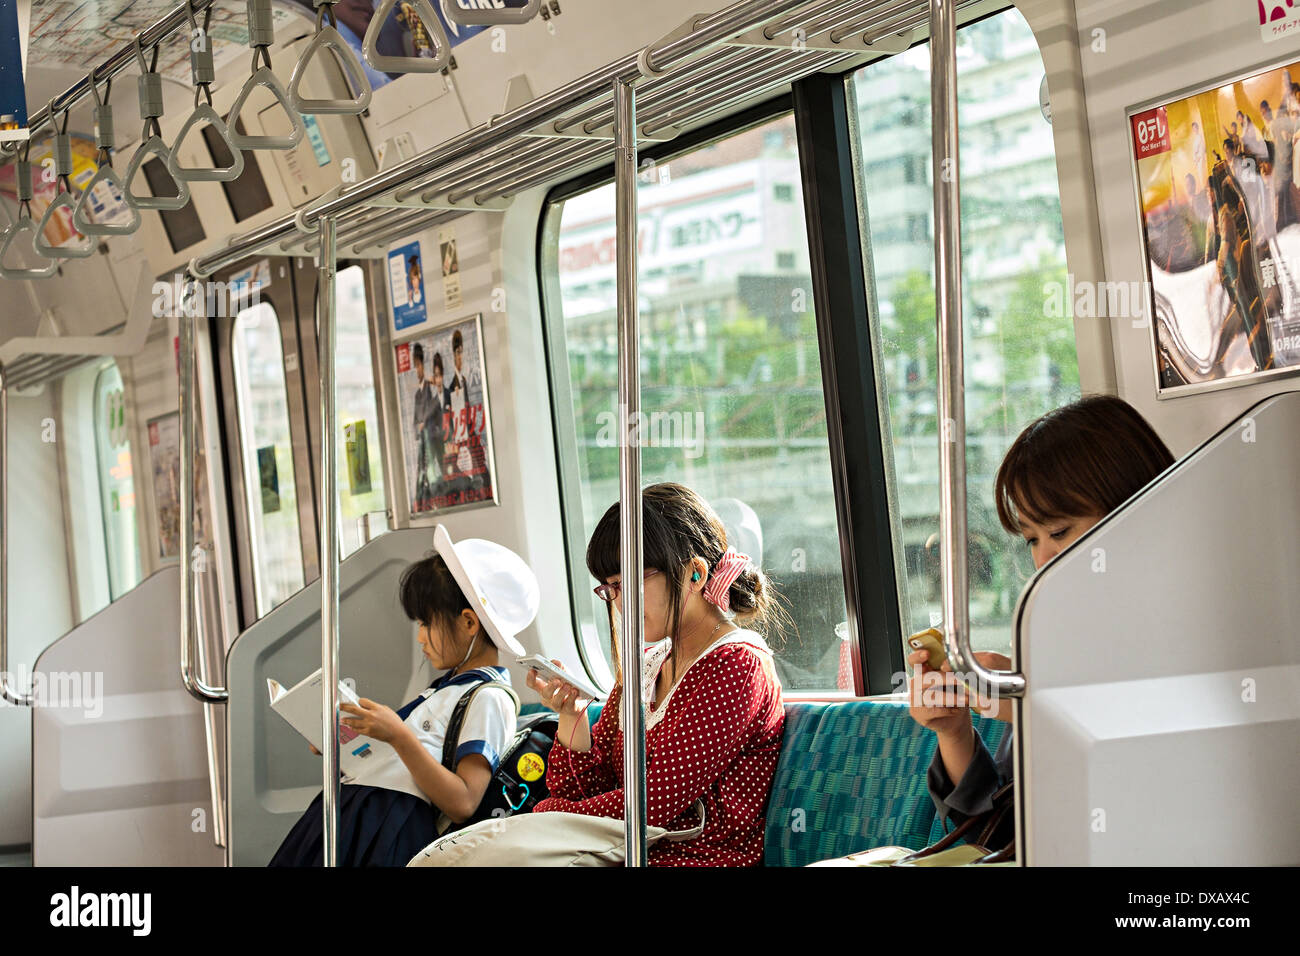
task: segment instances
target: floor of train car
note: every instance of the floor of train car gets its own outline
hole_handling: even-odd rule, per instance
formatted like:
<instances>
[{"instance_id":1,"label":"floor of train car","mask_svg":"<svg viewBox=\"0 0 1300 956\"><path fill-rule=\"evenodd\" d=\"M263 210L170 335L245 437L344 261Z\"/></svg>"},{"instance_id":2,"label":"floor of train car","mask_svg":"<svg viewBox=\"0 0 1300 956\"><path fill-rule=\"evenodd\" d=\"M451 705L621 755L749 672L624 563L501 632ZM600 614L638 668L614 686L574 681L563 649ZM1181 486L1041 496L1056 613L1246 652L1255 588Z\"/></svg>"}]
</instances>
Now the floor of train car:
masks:
<instances>
[{"instance_id":1,"label":"floor of train car","mask_svg":"<svg viewBox=\"0 0 1300 956\"><path fill-rule=\"evenodd\" d=\"M30 867L32 863L31 846L7 846L0 848L0 867Z\"/></svg>"}]
</instances>

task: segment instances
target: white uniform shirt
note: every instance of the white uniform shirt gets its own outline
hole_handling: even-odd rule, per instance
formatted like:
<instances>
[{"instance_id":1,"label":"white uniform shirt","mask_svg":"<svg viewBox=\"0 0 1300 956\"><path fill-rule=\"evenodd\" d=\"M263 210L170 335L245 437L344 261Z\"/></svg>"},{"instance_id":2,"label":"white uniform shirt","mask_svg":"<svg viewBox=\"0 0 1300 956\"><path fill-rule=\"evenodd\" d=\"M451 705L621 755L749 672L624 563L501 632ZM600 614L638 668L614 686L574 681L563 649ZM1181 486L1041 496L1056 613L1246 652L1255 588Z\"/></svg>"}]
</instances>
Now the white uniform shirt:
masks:
<instances>
[{"instance_id":1,"label":"white uniform shirt","mask_svg":"<svg viewBox=\"0 0 1300 956\"><path fill-rule=\"evenodd\" d=\"M509 673L502 667L483 667L448 678L444 677L422 693L423 701L415 707L405 721L434 760L442 762L444 741L448 725L457 703L464 694L485 679L510 683ZM479 693L472 702L462 724L455 762L470 754L480 754L487 759L494 773L498 767L502 756L515 734L516 722L514 701L503 690L489 689ZM368 785L410 793L430 802L396 752L388 749L383 758L363 770L350 784Z\"/></svg>"}]
</instances>

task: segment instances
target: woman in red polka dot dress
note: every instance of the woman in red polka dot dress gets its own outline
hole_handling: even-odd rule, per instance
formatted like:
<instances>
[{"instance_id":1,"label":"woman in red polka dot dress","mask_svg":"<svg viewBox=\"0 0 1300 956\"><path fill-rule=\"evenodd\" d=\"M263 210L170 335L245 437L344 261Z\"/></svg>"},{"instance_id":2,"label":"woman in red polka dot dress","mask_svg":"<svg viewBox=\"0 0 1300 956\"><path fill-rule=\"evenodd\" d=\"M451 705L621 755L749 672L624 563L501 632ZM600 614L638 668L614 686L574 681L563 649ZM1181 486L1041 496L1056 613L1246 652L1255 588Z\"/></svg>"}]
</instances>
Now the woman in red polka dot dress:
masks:
<instances>
[{"instance_id":1,"label":"woman in red polka dot dress","mask_svg":"<svg viewBox=\"0 0 1300 956\"><path fill-rule=\"evenodd\" d=\"M782 694L767 644L759 634L736 623L788 622L768 578L748 557L727 546L725 527L711 507L688 487L664 482L643 491L644 593L644 636L649 645L641 672L646 714L647 758L647 824L678 832L699 826L693 804L700 799L705 809L705 827L697 838L681 842L660 841L647 852L653 866L756 866L762 863L765 809L781 746L784 717ZM620 597L618 504L603 515L587 547L587 566L602 584L595 590L609 605L612 654L619 680L594 727L588 730L585 701L571 685L530 671L526 680L559 715L559 726L546 777L550 795L533 812L560 811L623 818L623 733L620 725L621 669L617 655L616 612Z\"/></svg>"}]
</instances>

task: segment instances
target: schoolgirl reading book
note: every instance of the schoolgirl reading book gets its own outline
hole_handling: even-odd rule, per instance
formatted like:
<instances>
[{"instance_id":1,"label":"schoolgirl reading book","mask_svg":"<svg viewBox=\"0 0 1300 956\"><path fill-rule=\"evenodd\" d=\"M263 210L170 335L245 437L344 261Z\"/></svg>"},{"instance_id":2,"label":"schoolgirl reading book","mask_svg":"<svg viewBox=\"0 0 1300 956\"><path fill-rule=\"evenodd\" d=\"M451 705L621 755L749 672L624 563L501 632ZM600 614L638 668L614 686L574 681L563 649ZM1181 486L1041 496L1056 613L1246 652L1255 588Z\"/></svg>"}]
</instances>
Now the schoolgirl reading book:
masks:
<instances>
[{"instance_id":1,"label":"schoolgirl reading book","mask_svg":"<svg viewBox=\"0 0 1300 956\"><path fill-rule=\"evenodd\" d=\"M515 733L517 699L504 689L486 688L471 700L450 767L444 766L443 746L449 721L461 696L487 680L509 684L508 672L498 664L500 649L521 656L525 652L515 636L534 619L540 602L536 576L522 559L507 548L485 540L471 538L455 544L441 524L435 528L435 553L409 566L401 577L400 598L407 616L419 623L418 642L426 658L436 669L448 669L426 691L398 711L362 697L359 707L344 703L341 723L392 746L393 753L341 787L338 862L340 866L401 866L438 835L448 821L464 822L476 811L497 765ZM283 841L270 866L322 865L322 798L319 794Z\"/></svg>"},{"instance_id":2,"label":"schoolgirl reading book","mask_svg":"<svg viewBox=\"0 0 1300 956\"><path fill-rule=\"evenodd\" d=\"M621 818L623 814L623 736L619 715L623 679L640 679L647 708L647 823L677 832L699 825L693 806L698 799L704 807L704 830L692 840L658 842L648 852L648 863L659 866L756 866L762 862L765 809L780 750L784 719L781 689L765 639L741 624L770 622L782 616L771 581L748 557L729 546L722 521L704 500L685 486L663 482L643 491L644 591L644 636L650 647L644 659L624 670L617 666L616 607L621 601L618 504L603 515L587 547L587 568L600 583L595 592L609 604L612 651L618 682L591 731L577 689L529 670L526 681L560 717L546 777L551 796L537 804L533 813L556 811Z\"/></svg>"}]
</instances>

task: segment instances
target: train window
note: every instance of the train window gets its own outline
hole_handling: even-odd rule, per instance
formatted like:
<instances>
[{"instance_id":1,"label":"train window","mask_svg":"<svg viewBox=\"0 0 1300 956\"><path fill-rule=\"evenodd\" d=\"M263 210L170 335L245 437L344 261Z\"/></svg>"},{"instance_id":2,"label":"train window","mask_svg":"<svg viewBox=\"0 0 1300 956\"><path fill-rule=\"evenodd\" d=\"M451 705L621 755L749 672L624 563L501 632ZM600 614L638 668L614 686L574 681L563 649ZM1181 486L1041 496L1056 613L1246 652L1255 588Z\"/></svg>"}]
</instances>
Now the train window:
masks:
<instances>
[{"instance_id":1,"label":"train window","mask_svg":"<svg viewBox=\"0 0 1300 956\"><path fill-rule=\"evenodd\" d=\"M961 194L972 644L979 650L1008 651L1014 601L1034 567L1022 544L1009 538L997 519L993 501L993 477L1009 444L1029 420L1079 395L1074 329L1069 317L1051 317L1044 307L1045 290L1067 279L1053 135L1040 110L1039 91L1044 69L1035 39L1021 14L1013 8L962 28L958 34ZM898 576L905 631L924 628L939 619L942 601L937 548L939 521L938 438L931 169L929 48L923 45L860 69L848 82L856 126L858 186L865 213L864 246L874 273L887 434L891 435L895 497L894 532L906 558L906 574Z\"/></svg>"},{"instance_id":2,"label":"train window","mask_svg":"<svg viewBox=\"0 0 1300 956\"><path fill-rule=\"evenodd\" d=\"M112 361L97 374L94 384L94 434L99 492L107 561L109 600L115 600L138 584L142 576L135 509L136 504L133 469L122 377L116 363Z\"/></svg>"},{"instance_id":3,"label":"train window","mask_svg":"<svg viewBox=\"0 0 1300 956\"><path fill-rule=\"evenodd\" d=\"M344 557L358 549L363 542L359 521L366 515L382 516L387 506L379 441L380 425L376 401L364 277L361 266L351 265L336 274L337 330L336 368L338 437L338 483L342 513L340 536ZM381 529L371 528L372 536Z\"/></svg>"},{"instance_id":4,"label":"train window","mask_svg":"<svg viewBox=\"0 0 1300 956\"><path fill-rule=\"evenodd\" d=\"M232 350L241 452L250 525L249 534L253 557L257 613L259 618L305 585L284 367L278 314L268 301L259 301L240 310L232 327Z\"/></svg>"},{"instance_id":5,"label":"train window","mask_svg":"<svg viewBox=\"0 0 1300 956\"><path fill-rule=\"evenodd\" d=\"M787 114L658 163L639 178L643 481L678 480L699 492L735 525L751 528L735 534L737 546L758 557L788 601L797 628L777 650L779 674L787 691L852 690L847 646L835 633L846 606L793 116ZM584 658L596 679L609 678L608 634L583 558L585 542L600 516L619 497L614 186L606 184L551 203L544 226L542 273L546 297L549 351L558 420L571 576Z\"/></svg>"}]
</instances>

